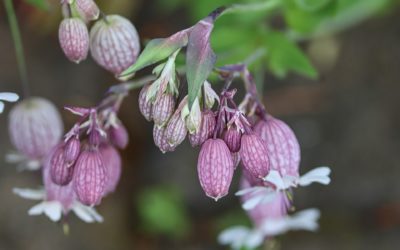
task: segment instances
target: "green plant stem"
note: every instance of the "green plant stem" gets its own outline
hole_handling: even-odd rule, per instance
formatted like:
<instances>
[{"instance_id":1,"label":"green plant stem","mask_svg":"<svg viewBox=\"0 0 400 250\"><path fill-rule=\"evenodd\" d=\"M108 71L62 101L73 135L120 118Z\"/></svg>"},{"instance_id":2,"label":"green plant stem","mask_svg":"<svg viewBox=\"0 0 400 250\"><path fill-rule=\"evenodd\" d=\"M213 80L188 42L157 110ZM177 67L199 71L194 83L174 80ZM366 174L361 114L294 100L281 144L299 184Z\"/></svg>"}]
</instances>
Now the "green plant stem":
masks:
<instances>
[{"instance_id":1,"label":"green plant stem","mask_svg":"<svg viewBox=\"0 0 400 250\"><path fill-rule=\"evenodd\" d=\"M263 1L258 3L246 4L234 4L229 6L221 15L221 16L226 14L235 13L245 12L264 11L269 11L274 10L282 5L282 0L271 0L267 1L265 0Z\"/></svg>"},{"instance_id":2,"label":"green plant stem","mask_svg":"<svg viewBox=\"0 0 400 250\"><path fill-rule=\"evenodd\" d=\"M29 88L26 65L23 48L21 36L18 24L18 20L17 20L12 0L4 0L5 9L7 14L10 28L12 37L13 38L16 55L20 78L22 86L24 97L29 97L30 93Z\"/></svg>"}]
</instances>

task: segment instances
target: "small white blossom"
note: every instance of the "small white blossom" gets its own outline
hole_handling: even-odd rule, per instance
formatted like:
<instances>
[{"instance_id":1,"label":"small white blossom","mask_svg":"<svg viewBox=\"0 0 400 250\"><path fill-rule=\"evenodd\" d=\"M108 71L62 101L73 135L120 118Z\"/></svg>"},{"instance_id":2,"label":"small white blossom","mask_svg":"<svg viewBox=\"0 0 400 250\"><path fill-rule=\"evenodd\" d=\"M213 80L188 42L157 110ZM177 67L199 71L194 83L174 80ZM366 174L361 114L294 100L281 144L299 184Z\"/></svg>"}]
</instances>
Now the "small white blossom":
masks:
<instances>
[{"instance_id":1,"label":"small white blossom","mask_svg":"<svg viewBox=\"0 0 400 250\"><path fill-rule=\"evenodd\" d=\"M14 102L18 101L19 97L17 94L10 92L0 92L0 115L4 110L4 101L10 102Z\"/></svg>"}]
</instances>

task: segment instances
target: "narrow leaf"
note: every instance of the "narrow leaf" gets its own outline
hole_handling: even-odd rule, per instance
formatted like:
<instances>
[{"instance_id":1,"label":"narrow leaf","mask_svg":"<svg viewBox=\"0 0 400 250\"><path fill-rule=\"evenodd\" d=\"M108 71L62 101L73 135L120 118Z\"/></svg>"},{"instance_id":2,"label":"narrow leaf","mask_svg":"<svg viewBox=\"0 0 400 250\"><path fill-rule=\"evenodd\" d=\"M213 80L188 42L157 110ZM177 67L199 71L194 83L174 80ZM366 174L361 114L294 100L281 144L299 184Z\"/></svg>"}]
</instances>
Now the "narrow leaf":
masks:
<instances>
[{"instance_id":1,"label":"narrow leaf","mask_svg":"<svg viewBox=\"0 0 400 250\"><path fill-rule=\"evenodd\" d=\"M177 50L187 45L188 41L188 34L190 31L190 29L186 29L175 34L167 38L160 38L151 40L146 46L135 63L123 72L121 73L120 78L124 79L128 79L132 77L134 73L143 68L165 59Z\"/></svg>"},{"instance_id":2,"label":"narrow leaf","mask_svg":"<svg viewBox=\"0 0 400 250\"><path fill-rule=\"evenodd\" d=\"M196 24L190 34L188 44L186 58L186 66L187 68L186 73L188 84L189 105L190 109L195 99L198 95L202 85L208 77L212 70L215 64L216 60L216 56L211 47L210 42L210 35L213 28L213 22L211 17L207 17Z\"/></svg>"}]
</instances>

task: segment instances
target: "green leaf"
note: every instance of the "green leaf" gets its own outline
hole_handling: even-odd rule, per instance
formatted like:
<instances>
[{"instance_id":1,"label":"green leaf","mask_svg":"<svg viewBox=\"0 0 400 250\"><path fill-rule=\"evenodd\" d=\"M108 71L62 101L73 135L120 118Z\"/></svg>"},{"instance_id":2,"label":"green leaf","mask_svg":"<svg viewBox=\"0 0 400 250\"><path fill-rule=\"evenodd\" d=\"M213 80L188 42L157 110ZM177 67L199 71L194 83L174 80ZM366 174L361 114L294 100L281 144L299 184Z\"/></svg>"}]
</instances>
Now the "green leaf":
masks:
<instances>
[{"instance_id":1,"label":"green leaf","mask_svg":"<svg viewBox=\"0 0 400 250\"><path fill-rule=\"evenodd\" d=\"M25 2L39 9L44 10L48 10L49 8L49 4L47 0L25 0Z\"/></svg>"},{"instance_id":2,"label":"green leaf","mask_svg":"<svg viewBox=\"0 0 400 250\"><path fill-rule=\"evenodd\" d=\"M208 77L212 71L216 61L216 56L211 47L210 42L210 36L213 26L212 22L210 18L206 18L195 25L193 29L190 34L189 39L186 58L186 73L188 85L189 107L190 109L195 99L198 95L202 85Z\"/></svg>"},{"instance_id":3,"label":"green leaf","mask_svg":"<svg viewBox=\"0 0 400 250\"><path fill-rule=\"evenodd\" d=\"M179 49L187 45L188 39L188 30L183 30L167 38L160 38L151 40L146 46L140 55L135 63L123 72L121 73L119 77L125 80L131 78L138 70L142 69L147 66L151 65L160 61L168 57L173 53Z\"/></svg>"},{"instance_id":4,"label":"green leaf","mask_svg":"<svg viewBox=\"0 0 400 250\"><path fill-rule=\"evenodd\" d=\"M289 71L291 71L313 78L317 78L317 72L312 65L304 53L298 47L295 43L291 41L281 33L277 32L271 32L266 34L266 48L268 53L267 58L270 70L278 77L282 77L286 76Z\"/></svg>"},{"instance_id":5,"label":"green leaf","mask_svg":"<svg viewBox=\"0 0 400 250\"><path fill-rule=\"evenodd\" d=\"M324 7L330 2L333 0L294 0L298 7L302 9L302 10L309 11L314 12L312 11L317 11Z\"/></svg>"}]
</instances>

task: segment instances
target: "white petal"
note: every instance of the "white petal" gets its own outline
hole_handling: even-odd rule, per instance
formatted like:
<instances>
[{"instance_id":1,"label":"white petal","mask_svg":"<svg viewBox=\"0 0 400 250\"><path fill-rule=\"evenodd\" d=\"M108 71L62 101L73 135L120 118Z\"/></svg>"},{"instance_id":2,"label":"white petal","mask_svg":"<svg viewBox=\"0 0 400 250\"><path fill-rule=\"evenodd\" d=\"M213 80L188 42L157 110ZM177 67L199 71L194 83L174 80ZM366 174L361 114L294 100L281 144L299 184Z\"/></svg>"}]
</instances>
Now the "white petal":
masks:
<instances>
[{"instance_id":1,"label":"white petal","mask_svg":"<svg viewBox=\"0 0 400 250\"><path fill-rule=\"evenodd\" d=\"M286 216L282 218L274 219L268 219L263 222L260 228L260 229L265 235L270 236L282 234L288 231L290 227L289 221Z\"/></svg>"},{"instance_id":2,"label":"white petal","mask_svg":"<svg viewBox=\"0 0 400 250\"><path fill-rule=\"evenodd\" d=\"M74 202L72 209L73 211L76 215L78 217L82 220L87 223L92 223L96 221L99 222L103 222L103 220L102 216L97 213L93 208L86 206L78 202Z\"/></svg>"},{"instance_id":3,"label":"white petal","mask_svg":"<svg viewBox=\"0 0 400 250\"><path fill-rule=\"evenodd\" d=\"M290 224L290 229L295 230L305 230L314 231L318 229L318 222L317 222L320 216L320 211L317 209L308 209L299 212L291 216L289 224Z\"/></svg>"},{"instance_id":4,"label":"white petal","mask_svg":"<svg viewBox=\"0 0 400 250\"><path fill-rule=\"evenodd\" d=\"M56 201L50 201L52 202L47 202L45 203L44 212L46 216L50 218L53 222L56 222L60 220L62 215L63 210L62 205L60 202Z\"/></svg>"},{"instance_id":5,"label":"white petal","mask_svg":"<svg viewBox=\"0 0 400 250\"><path fill-rule=\"evenodd\" d=\"M26 159L22 154L15 152L10 152L12 153L7 153L5 157L6 162L11 163L17 163L25 160Z\"/></svg>"},{"instance_id":6,"label":"white petal","mask_svg":"<svg viewBox=\"0 0 400 250\"><path fill-rule=\"evenodd\" d=\"M261 203L264 198L264 196L262 195L257 195L253 197L252 197L242 204L243 209L247 210L251 210Z\"/></svg>"},{"instance_id":7,"label":"white petal","mask_svg":"<svg viewBox=\"0 0 400 250\"><path fill-rule=\"evenodd\" d=\"M285 184L285 183L279 172L274 170L271 170L269 174L265 177L264 176L263 180L271 183L275 185L277 190L283 190L288 188Z\"/></svg>"},{"instance_id":8,"label":"white petal","mask_svg":"<svg viewBox=\"0 0 400 250\"><path fill-rule=\"evenodd\" d=\"M31 189L13 188L13 193L23 198L33 200L41 200L45 199L45 191L44 189L40 189L36 190Z\"/></svg>"},{"instance_id":9,"label":"white petal","mask_svg":"<svg viewBox=\"0 0 400 250\"><path fill-rule=\"evenodd\" d=\"M249 233L244 242L244 246L248 249L255 249L260 246L263 242L265 237L263 233L261 231L257 230L254 230L250 233Z\"/></svg>"},{"instance_id":10,"label":"white petal","mask_svg":"<svg viewBox=\"0 0 400 250\"><path fill-rule=\"evenodd\" d=\"M238 249L242 248L243 245L244 247L245 240L249 235L252 231L246 227L242 226L237 226L226 229L219 234L218 238L218 242L223 245L229 245L234 249Z\"/></svg>"},{"instance_id":11,"label":"white petal","mask_svg":"<svg viewBox=\"0 0 400 250\"><path fill-rule=\"evenodd\" d=\"M264 187L258 186L254 186L256 187L252 187L240 190L234 194L237 196L242 196L249 193L255 193L264 189Z\"/></svg>"},{"instance_id":12,"label":"white petal","mask_svg":"<svg viewBox=\"0 0 400 250\"><path fill-rule=\"evenodd\" d=\"M319 167L312 170L300 177L299 182L299 183L301 186L305 186L309 185L314 182L316 182L321 184L328 185L329 184L331 180L329 176L331 171L329 167Z\"/></svg>"},{"instance_id":13,"label":"white petal","mask_svg":"<svg viewBox=\"0 0 400 250\"><path fill-rule=\"evenodd\" d=\"M20 97L16 94L11 92L1 92L0 95L0 100L2 100L10 102L16 102L19 98Z\"/></svg>"},{"instance_id":14,"label":"white petal","mask_svg":"<svg viewBox=\"0 0 400 250\"><path fill-rule=\"evenodd\" d=\"M34 206L28 210L28 214L32 216L33 215L39 215L43 213L44 212L45 204L47 202L42 202Z\"/></svg>"},{"instance_id":15,"label":"white petal","mask_svg":"<svg viewBox=\"0 0 400 250\"><path fill-rule=\"evenodd\" d=\"M4 110L4 103L0 101L0 115Z\"/></svg>"}]
</instances>

